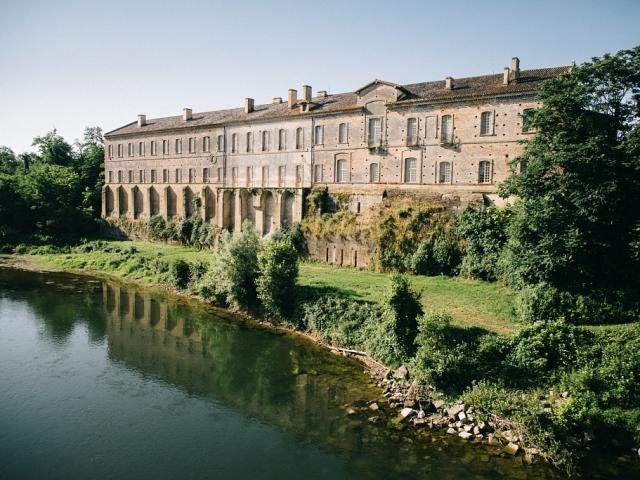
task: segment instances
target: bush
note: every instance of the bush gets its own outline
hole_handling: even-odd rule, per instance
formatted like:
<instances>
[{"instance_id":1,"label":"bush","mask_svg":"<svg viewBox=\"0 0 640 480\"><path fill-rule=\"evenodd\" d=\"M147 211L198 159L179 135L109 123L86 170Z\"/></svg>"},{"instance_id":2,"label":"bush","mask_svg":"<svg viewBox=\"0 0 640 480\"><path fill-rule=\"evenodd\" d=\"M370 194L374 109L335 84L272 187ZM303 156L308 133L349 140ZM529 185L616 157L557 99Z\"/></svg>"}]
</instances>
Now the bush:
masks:
<instances>
[{"instance_id":1,"label":"bush","mask_svg":"<svg viewBox=\"0 0 640 480\"><path fill-rule=\"evenodd\" d=\"M413 255L407 257L409 261L408 269L413 273L419 275L453 275L457 270L460 259L460 255L456 245L447 240L444 236L438 236L431 239L422 241Z\"/></svg>"},{"instance_id":2,"label":"bush","mask_svg":"<svg viewBox=\"0 0 640 480\"><path fill-rule=\"evenodd\" d=\"M406 277L399 274L395 274L391 276L391 284L383 299L383 303L386 313L386 317L390 320L392 329L396 337L400 347L407 357L412 356L415 351L415 340L418 329L417 326L417 317L423 314L420 299L420 293L412 290Z\"/></svg>"},{"instance_id":3,"label":"bush","mask_svg":"<svg viewBox=\"0 0 640 480\"><path fill-rule=\"evenodd\" d=\"M162 216L158 215L153 215L150 219L148 223L149 232L152 239L157 240L166 240L166 221Z\"/></svg>"},{"instance_id":4,"label":"bush","mask_svg":"<svg viewBox=\"0 0 640 480\"><path fill-rule=\"evenodd\" d=\"M272 240L262 244L257 256L258 274L256 283L258 299L262 302L262 306L266 314L282 320L290 318L296 305L295 288L298 272L298 254L291 242L279 240Z\"/></svg>"},{"instance_id":5,"label":"bush","mask_svg":"<svg viewBox=\"0 0 640 480\"><path fill-rule=\"evenodd\" d=\"M295 249L300 258L306 258L308 255L308 247L300 223L293 223L292 225L286 224L282 225L281 228L274 233L271 238L273 240L279 240L289 242Z\"/></svg>"},{"instance_id":6,"label":"bush","mask_svg":"<svg viewBox=\"0 0 640 480\"><path fill-rule=\"evenodd\" d=\"M175 287L181 290L185 290L191 279L190 265L183 260L178 259L173 261L169 264L168 277L168 282Z\"/></svg>"}]
</instances>

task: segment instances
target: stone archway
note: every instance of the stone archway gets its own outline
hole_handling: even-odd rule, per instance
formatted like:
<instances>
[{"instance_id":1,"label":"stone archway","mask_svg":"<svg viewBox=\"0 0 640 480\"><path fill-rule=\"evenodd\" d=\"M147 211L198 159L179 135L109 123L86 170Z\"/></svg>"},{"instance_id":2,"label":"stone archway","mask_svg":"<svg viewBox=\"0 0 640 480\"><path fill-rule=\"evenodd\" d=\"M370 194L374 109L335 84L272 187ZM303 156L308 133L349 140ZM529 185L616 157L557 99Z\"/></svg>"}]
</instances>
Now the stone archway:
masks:
<instances>
[{"instance_id":1,"label":"stone archway","mask_svg":"<svg viewBox=\"0 0 640 480\"><path fill-rule=\"evenodd\" d=\"M295 199L293 194L289 191L285 191L282 195L281 200L281 225L292 225L293 221L293 215L294 203Z\"/></svg>"},{"instance_id":2,"label":"stone archway","mask_svg":"<svg viewBox=\"0 0 640 480\"><path fill-rule=\"evenodd\" d=\"M144 213L144 201L142 193L140 189L136 185L133 189L133 217L137 219Z\"/></svg>"},{"instance_id":3,"label":"stone archway","mask_svg":"<svg viewBox=\"0 0 640 480\"><path fill-rule=\"evenodd\" d=\"M156 215L160 214L160 198L158 193L154 187L149 187L149 213L150 217Z\"/></svg>"},{"instance_id":4,"label":"stone archway","mask_svg":"<svg viewBox=\"0 0 640 480\"><path fill-rule=\"evenodd\" d=\"M275 211L275 201L274 196L271 191L265 191L263 195L262 202L263 218L264 222L263 229L263 235L269 235L273 231L273 227Z\"/></svg>"},{"instance_id":5,"label":"stone archway","mask_svg":"<svg viewBox=\"0 0 640 480\"><path fill-rule=\"evenodd\" d=\"M118 201L119 207L118 216L125 216L128 212L128 196L126 191L123 186L119 186L117 191L118 195Z\"/></svg>"}]
</instances>

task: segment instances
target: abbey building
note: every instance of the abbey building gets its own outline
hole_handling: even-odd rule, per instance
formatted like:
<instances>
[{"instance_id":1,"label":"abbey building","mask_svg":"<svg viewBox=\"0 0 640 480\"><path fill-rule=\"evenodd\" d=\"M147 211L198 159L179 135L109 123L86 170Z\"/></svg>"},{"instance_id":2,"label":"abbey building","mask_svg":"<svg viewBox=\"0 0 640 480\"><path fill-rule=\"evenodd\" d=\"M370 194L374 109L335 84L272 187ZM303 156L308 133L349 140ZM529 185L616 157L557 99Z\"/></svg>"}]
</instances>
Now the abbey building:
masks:
<instances>
[{"instance_id":1,"label":"abbey building","mask_svg":"<svg viewBox=\"0 0 640 480\"><path fill-rule=\"evenodd\" d=\"M139 114L138 120L106 134L105 185L103 191L102 216L147 219L156 214L175 219L198 213L221 228L236 229L247 219L265 236L286 222L300 221L304 213L304 196L314 185L326 186L330 192L348 191L354 200L350 206L355 212L382 199L388 192L425 194L465 200L495 197L495 185L507 177L511 162L523 149L522 141L531 136L528 113L539 106L535 93L540 82L568 71L571 66L522 70L516 57L510 67L498 74L403 85L377 80L349 93L331 94L303 86L299 97L297 90L289 89L286 101L277 96L267 105L255 105L252 98L245 98L243 108L197 113L185 107L181 116L151 119Z\"/></svg>"}]
</instances>

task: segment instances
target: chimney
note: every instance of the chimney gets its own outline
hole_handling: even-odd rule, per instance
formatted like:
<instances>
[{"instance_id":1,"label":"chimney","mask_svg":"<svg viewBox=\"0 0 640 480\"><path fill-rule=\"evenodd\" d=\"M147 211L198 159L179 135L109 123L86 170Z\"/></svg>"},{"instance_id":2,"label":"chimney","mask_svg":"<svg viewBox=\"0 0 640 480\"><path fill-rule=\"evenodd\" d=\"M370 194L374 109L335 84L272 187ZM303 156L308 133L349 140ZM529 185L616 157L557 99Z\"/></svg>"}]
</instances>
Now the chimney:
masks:
<instances>
[{"instance_id":1,"label":"chimney","mask_svg":"<svg viewBox=\"0 0 640 480\"><path fill-rule=\"evenodd\" d=\"M450 77L446 77L445 82L445 89L450 90L452 90L454 86L454 82L452 77L448 76Z\"/></svg>"},{"instance_id":2,"label":"chimney","mask_svg":"<svg viewBox=\"0 0 640 480\"><path fill-rule=\"evenodd\" d=\"M183 119L184 121L188 121L192 119L192 109L190 108L184 108L183 111Z\"/></svg>"},{"instance_id":3,"label":"chimney","mask_svg":"<svg viewBox=\"0 0 640 480\"><path fill-rule=\"evenodd\" d=\"M512 58L511 69L511 79L516 80L519 78L520 74L520 61L518 57L514 57Z\"/></svg>"},{"instance_id":4,"label":"chimney","mask_svg":"<svg viewBox=\"0 0 640 480\"><path fill-rule=\"evenodd\" d=\"M311 101L312 95L312 87L308 85L303 85L302 88L302 100L307 101L307 102Z\"/></svg>"},{"instance_id":5,"label":"chimney","mask_svg":"<svg viewBox=\"0 0 640 480\"><path fill-rule=\"evenodd\" d=\"M297 102L297 91L294 89L289 89L288 92L288 107L292 109L296 106Z\"/></svg>"},{"instance_id":6,"label":"chimney","mask_svg":"<svg viewBox=\"0 0 640 480\"><path fill-rule=\"evenodd\" d=\"M245 98L244 103L244 109L245 113L250 113L254 111L254 99L250 98Z\"/></svg>"},{"instance_id":7,"label":"chimney","mask_svg":"<svg viewBox=\"0 0 640 480\"><path fill-rule=\"evenodd\" d=\"M324 98L327 97L327 91L325 90L320 90L317 92L317 96L320 98Z\"/></svg>"},{"instance_id":8,"label":"chimney","mask_svg":"<svg viewBox=\"0 0 640 480\"><path fill-rule=\"evenodd\" d=\"M138 126L141 127L146 125L146 115L142 114L139 114L138 117Z\"/></svg>"},{"instance_id":9,"label":"chimney","mask_svg":"<svg viewBox=\"0 0 640 480\"><path fill-rule=\"evenodd\" d=\"M510 70L508 67L505 67L503 73L503 85L507 85L509 84Z\"/></svg>"},{"instance_id":10,"label":"chimney","mask_svg":"<svg viewBox=\"0 0 640 480\"><path fill-rule=\"evenodd\" d=\"M273 100L273 104L281 104L282 102L282 97L274 97Z\"/></svg>"}]
</instances>

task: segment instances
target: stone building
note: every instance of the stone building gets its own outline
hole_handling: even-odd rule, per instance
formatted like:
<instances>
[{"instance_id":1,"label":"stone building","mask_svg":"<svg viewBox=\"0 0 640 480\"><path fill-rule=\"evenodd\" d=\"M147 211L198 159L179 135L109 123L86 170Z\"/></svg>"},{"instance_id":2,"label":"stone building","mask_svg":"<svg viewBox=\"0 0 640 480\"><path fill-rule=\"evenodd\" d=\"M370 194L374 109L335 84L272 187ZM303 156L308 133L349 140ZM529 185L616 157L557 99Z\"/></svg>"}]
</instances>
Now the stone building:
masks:
<instances>
[{"instance_id":1,"label":"stone building","mask_svg":"<svg viewBox=\"0 0 640 480\"><path fill-rule=\"evenodd\" d=\"M303 86L300 97L295 89L289 90L286 101L277 96L271 104L255 105L253 99L245 98L243 108L197 113L186 107L181 116L150 119L140 114L137 120L106 134L105 184L102 216L147 219L156 214L175 219L196 213L222 228L237 230L245 219L252 221L263 235L268 235L281 225L303 219L305 193L314 185L326 186L330 192L349 192L351 208L357 212L383 199L386 194L425 194L467 201L474 199L495 200L495 186L509 174L510 163L523 149L522 141L531 135L527 113L540 106L535 93L540 82L568 71L568 66L521 71L517 57L512 59L511 67L498 74L403 85L376 80L350 93L330 94Z\"/></svg>"}]
</instances>

